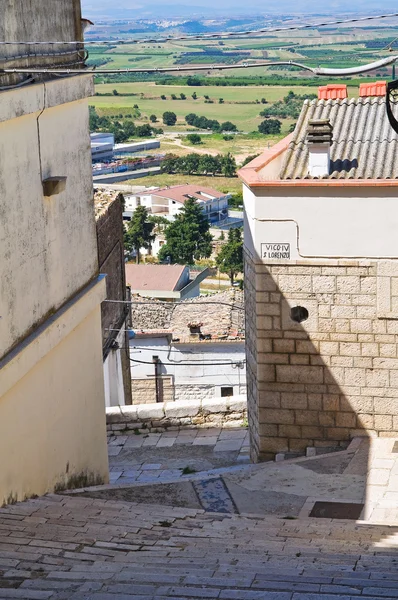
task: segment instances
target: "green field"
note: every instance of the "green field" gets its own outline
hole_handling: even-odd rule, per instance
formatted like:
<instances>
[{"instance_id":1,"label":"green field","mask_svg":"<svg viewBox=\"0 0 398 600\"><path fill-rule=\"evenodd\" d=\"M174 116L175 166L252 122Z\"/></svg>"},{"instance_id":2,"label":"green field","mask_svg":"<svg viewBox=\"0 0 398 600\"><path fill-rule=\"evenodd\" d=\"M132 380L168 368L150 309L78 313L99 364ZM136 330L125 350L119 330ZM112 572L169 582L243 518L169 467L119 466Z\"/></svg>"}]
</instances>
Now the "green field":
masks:
<instances>
[{"instance_id":1,"label":"green field","mask_svg":"<svg viewBox=\"0 0 398 600\"><path fill-rule=\"evenodd\" d=\"M324 28L320 30L292 31L249 38L231 38L223 41L211 40L170 41L166 43L120 44L113 47L91 46L89 61L97 65L96 94L89 103L95 107L99 116L113 117L113 123L122 122L126 119L132 119L136 125L150 124L163 130L160 152L180 155L190 152L213 154L231 152L239 165L248 155L257 154L273 144L289 132L296 119L294 113L288 112L291 118L278 118L282 123L281 135L273 136L250 135L264 119L259 113L284 99L290 90L301 97L317 93L318 86L334 80L318 79L309 72L284 66L267 69L251 67L222 71L210 68L213 64L271 60L292 60L306 65L341 68L365 64L389 55L386 46L398 36L398 28L368 26L361 28ZM202 135L202 144L193 147L186 138L186 134L195 129L186 125L185 116L191 113L221 122L232 121L241 133L225 141L222 135ZM187 77L195 72L174 73L171 81L167 74L155 75L145 74L101 75L101 68L119 69L126 68L153 69L177 65L209 64L209 68L199 73L202 85L187 85ZM337 82L347 82L349 97L357 96L360 82L391 78L391 66L352 81L348 78ZM194 181L226 190L230 188L241 189L238 180L194 177ZM189 178L179 175L162 175L145 179L145 185L173 185ZM167 110L177 114L176 126L164 126L162 116ZM151 114L158 118L154 124L150 122ZM180 99L180 94L185 94L186 99ZM116 24L114 34L118 37ZM195 92L197 99L191 97ZM178 98L173 100L172 93ZM270 85L261 85L265 81Z\"/></svg>"},{"instance_id":2,"label":"green field","mask_svg":"<svg viewBox=\"0 0 398 600\"><path fill-rule=\"evenodd\" d=\"M142 116L136 122L146 122L150 115L155 114L162 125L162 114L166 111L172 111L177 115L178 121L176 127L167 129L187 129L185 118L186 114L193 113L221 121L230 121L236 124L239 130L249 132L257 130L257 126L264 119L258 115L267 105L260 104L263 97L270 104L282 99L288 93L291 88L287 86L245 87L227 87L205 86L196 87L156 85L152 82L102 84L96 85L96 92L103 94L111 94L115 88L119 95L95 96L90 100L90 104L95 106L101 114L108 115L122 113L131 113L133 106L137 103ZM300 86L294 88L295 93L302 95L316 93L317 88ZM171 94L178 96L182 92L187 96L187 100L171 100ZM215 102L213 104L205 103L205 95ZM198 100L193 100L191 96L194 91L198 96ZM219 104L219 98L224 98L224 104ZM285 132L291 122L286 121ZM167 99L162 101L161 95L165 95ZM122 94L137 94L127 96Z\"/></svg>"}]
</instances>

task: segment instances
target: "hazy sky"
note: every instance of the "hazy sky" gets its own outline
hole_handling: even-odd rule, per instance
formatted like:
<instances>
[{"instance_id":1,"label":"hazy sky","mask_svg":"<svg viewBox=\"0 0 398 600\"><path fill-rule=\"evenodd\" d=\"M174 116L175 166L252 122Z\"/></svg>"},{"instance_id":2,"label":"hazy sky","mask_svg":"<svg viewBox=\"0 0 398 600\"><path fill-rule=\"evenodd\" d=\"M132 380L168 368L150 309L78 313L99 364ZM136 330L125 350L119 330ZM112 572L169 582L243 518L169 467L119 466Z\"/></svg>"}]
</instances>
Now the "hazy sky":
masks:
<instances>
[{"instance_id":1,"label":"hazy sky","mask_svg":"<svg viewBox=\"0 0 398 600\"><path fill-rule=\"evenodd\" d=\"M328 13L339 17L342 11L363 11L391 12L397 10L397 0L352 0L348 3L344 0L331 0L327 3L321 3L317 0L248 0L244 3L240 0L218 0L217 4L212 0L188 0L184 3L178 0L82 0L83 12L85 17L112 17L116 18L131 17L137 17L174 15L180 15L185 17L196 16L201 12L218 16L224 12L228 15L242 13L242 5L246 13L263 13L271 12L280 14L281 12L306 14L319 12L321 7L324 14ZM213 8L215 3L217 8Z\"/></svg>"}]
</instances>

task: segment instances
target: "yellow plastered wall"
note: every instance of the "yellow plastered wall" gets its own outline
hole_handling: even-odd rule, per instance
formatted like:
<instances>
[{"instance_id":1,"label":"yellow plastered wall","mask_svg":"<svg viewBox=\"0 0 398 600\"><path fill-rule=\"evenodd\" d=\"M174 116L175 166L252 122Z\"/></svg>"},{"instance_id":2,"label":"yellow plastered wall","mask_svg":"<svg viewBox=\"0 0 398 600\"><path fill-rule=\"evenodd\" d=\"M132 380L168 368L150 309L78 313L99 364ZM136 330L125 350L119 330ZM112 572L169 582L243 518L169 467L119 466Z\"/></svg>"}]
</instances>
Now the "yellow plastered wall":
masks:
<instances>
[{"instance_id":1,"label":"yellow plastered wall","mask_svg":"<svg viewBox=\"0 0 398 600\"><path fill-rule=\"evenodd\" d=\"M99 304L63 339L26 373L23 377L0 398L0 503L23 499L35 495L40 495L72 484L83 485L108 481L108 463L105 439L105 422L100 315ZM20 352L16 360L24 361L24 353ZM71 311L78 310L76 305Z\"/></svg>"}]
</instances>

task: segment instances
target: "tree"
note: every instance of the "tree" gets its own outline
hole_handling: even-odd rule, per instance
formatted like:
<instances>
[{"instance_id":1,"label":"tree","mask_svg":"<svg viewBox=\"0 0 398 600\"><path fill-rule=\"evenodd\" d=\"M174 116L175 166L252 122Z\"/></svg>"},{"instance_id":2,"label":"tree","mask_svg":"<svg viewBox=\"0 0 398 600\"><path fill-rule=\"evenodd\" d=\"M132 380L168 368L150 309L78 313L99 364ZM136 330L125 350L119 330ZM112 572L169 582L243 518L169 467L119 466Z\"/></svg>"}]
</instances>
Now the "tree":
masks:
<instances>
[{"instance_id":1,"label":"tree","mask_svg":"<svg viewBox=\"0 0 398 600\"><path fill-rule=\"evenodd\" d=\"M127 137L127 139L130 139L135 136L136 132L136 128L133 121L129 120L124 122L124 126L123 128L125 133Z\"/></svg>"},{"instance_id":2,"label":"tree","mask_svg":"<svg viewBox=\"0 0 398 600\"><path fill-rule=\"evenodd\" d=\"M152 114L151 116L150 114L150 121L153 123L157 122L157 118L156 115Z\"/></svg>"},{"instance_id":3,"label":"tree","mask_svg":"<svg viewBox=\"0 0 398 600\"><path fill-rule=\"evenodd\" d=\"M219 238L220 241L224 241L225 239L225 235L223 230L222 230L220 235Z\"/></svg>"},{"instance_id":4,"label":"tree","mask_svg":"<svg viewBox=\"0 0 398 600\"><path fill-rule=\"evenodd\" d=\"M237 131L237 126L231 122L229 121L225 122L220 125L220 130L223 131Z\"/></svg>"},{"instance_id":5,"label":"tree","mask_svg":"<svg viewBox=\"0 0 398 600\"><path fill-rule=\"evenodd\" d=\"M221 171L221 167L219 158L217 156L213 156L209 154L205 154L200 156L199 167L199 172L206 175L210 174L214 176L217 173Z\"/></svg>"},{"instance_id":6,"label":"tree","mask_svg":"<svg viewBox=\"0 0 398 600\"><path fill-rule=\"evenodd\" d=\"M203 258L207 258L211 255L212 249L211 243L212 237L209 231L210 225L199 204L193 198L188 198L180 212L177 215L174 221L170 223L165 232L166 243L161 249L159 253L159 261L162 262L168 259L173 263L193 265L194 261Z\"/></svg>"},{"instance_id":7,"label":"tree","mask_svg":"<svg viewBox=\"0 0 398 600\"><path fill-rule=\"evenodd\" d=\"M194 92L191 97L192 97L193 100L196 100L197 98L197 94L198 93Z\"/></svg>"},{"instance_id":8,"label":"tree","mask_svg":"<svg viewBox=\"0 0 398 600\"><path fill-rule=\"evenodd\" d=\"M267 100L263 97L262 99L261 97L261 102L262 104L266 104L267 102Z\"/></svg>"},{"instance_id":9,"label":"tree","mask_svg":"<svg viewBox=\"0 0 398 600\"><path fill-rule=\"evenodd\" d=\"M237 228L231 228L228 233L228 241L222 248L216 259L217 265L220 271L229 275L232 286L233 285L236 274L243 272L243 242L241 229Z\"/></svg>"},{"instance_id":10,"label":"tree","mask_svg":"<svg viewBox=\"0 0 398 600\"><path fill-rule=\"evenodd\" d=\"M114 89L112 92L114 96L118 96L119 94L118 90Z\"/></svg>"},{"instance_id":11,"label":"tree","mask_svg":"<svg viewBox=\"0 0 398 600\"><path fill-rule=\"evenodd\" d=\"M136 254L136 262L140 263L140 251L142 248L149 249L156 236L152 233L155 226L154 222L149 222L147 209L143 206L138 206L134 212L130 222L129 223L127 233L125 237L125 246L128 251L135 250Z\"/></svg>"},{"instance_id":12,"label":"tree","mask_svg":"<svg viewBox=\"0 0 398 600\"><path fill-rule=\"evenodd\" d=\"M224 99L223 98L219 98L219 104L223 104L224 103Z\"/></svg>"},{"instance_id":13,"label":"tree","mask_svg":"<svg viewBox=\"0 0 398 600\"><path fill-rule=\"evenodd\" d=\"M170 126L174 126L175 125L177 121L177 117L175 113L170 111L167 111L163 113L163 123L166 125Z\"/></svg>"},{"instance_id":14,"label":"tree","mask_svg":"<svg viewBox=\"0 0 398 600\"><path fill-rule=\"evenodd\" d=\"M186 100L186 95L184 93L180 93L180 96L181 100Z\"/></svg>"},{"instance_id":15,"label":"tree","mask_svg":"<svg viewBox=\"0 0 398 600\"><path fill-rule=\"evenodd\" d=\"M246 157L242 163L241 167L243 167L245 166L253 160L259 156L259 154L253 154L255 155L250 155Z\"/></svg>"},{"instance_id":16,"label":"tree","mask_svg":"<svg viewBox=\"0 0 398 600\"><path fill-rule=\"evenodd\" d=\"M192 134L187 135L187 139L190 143L194 145L201 144L202 141L200 135L194 133Z\"/></svg>"},{"instance_id":17,"label":"tree","mask_svg":"<svg viewBox=\"0 0 398 600\"><path fill-rule=\"evenodd\" d=\"M187 81L187 85L190 86L199 86L201 85L201 81L198 77L192 76L188 76Z\"/></svg>"},{"instance_id":18,"label":"tree","mask_svg":"<svg viewBox=\"0 0 398 600\"><path fill-rule=\"evenodd\" d=\"M152 129L150 125L148 124L144 124L142 125L137 127L136 129L136 133L138 137L150 137L152 134Z\"/></svg>"},{"instance_id":19,"label":"tree","mask_svg":"<svg viewBox=\"0 0 398 600\"><path fill-rule=\"evenodd\" d=\"M226 177L234 177L236 174L236 169L237 167L235 159L230 153L227 153L226 155L222 157L221 162L221 166L223 175Z\"/></svg>"},{"instance_id":20,"label":"tree","mask_svg":"<svg viewBox=\"0 0 398 600\"><path fill-rule=\"evenodd\" d=\"M174 94L171 94L171 99L173 100L177 100L177 98L176 94L172 93Z\"/></svg>"},{"instance_id":21,"label":"tree","mask_svg":"<svg viewBox=\"0 0 398 600\"><path fill-rule=\"evenodd\" d=\"M199 167L200 159L199 155L195 153L191 153L180 158L179 161L179 171L185 174L190 175L198 171Z\"/></svg>"},{"instance_id":22,"label":"tree","mask_svg":"<svg viewBox=\"0 0 398 600\"><path fill-rule=\"evenodd\" d=\"M167 154L164 160L163 160L161 168L163 173L171 174L176 172L177 170L178 163L179 159L176 155L172 154Z\"/></svg>"},{"instance_id":23,"label":"tree","mask_svg":"<svg viewBox=\"0 0 398 600\"><path fill-rule=\"evenodd\" d=\"M265 119L258 127L258 131L263 134L278 134L281 132L281 128L282 122L277 119Z\"/></svg>"},{"instance_id":24,"label":"tree","mask_svg":"<svg viewBox=\"0 0 398 600\"><path fill-rule=\"evenodd\" d=\"M165 229L165 227L169 225L170 221L167 218L160 215L149 215L148 220L149 222L154 224L154 232L156 235L162 233Z\"/></svg>"},{"instance_id":25,"label":"tree","mask_svg":"<svg viewBox=\"0 0 398 600\"><path fill-rule=\"evenodd\" d=\"M194 125L196 120L199 117L194 113L190 113L185 116L185 120L187 124L192 126Z\"/></svg>"},{"instance_id":26,"label":"tree","mask_svg":"<svg viewBox=\"0 0 398 600\"><path fill-rule=\"evenodd\" d=\"M166 100L166 95L162 94L161 97L162 100Z\"/></svg>"}]
</instances>

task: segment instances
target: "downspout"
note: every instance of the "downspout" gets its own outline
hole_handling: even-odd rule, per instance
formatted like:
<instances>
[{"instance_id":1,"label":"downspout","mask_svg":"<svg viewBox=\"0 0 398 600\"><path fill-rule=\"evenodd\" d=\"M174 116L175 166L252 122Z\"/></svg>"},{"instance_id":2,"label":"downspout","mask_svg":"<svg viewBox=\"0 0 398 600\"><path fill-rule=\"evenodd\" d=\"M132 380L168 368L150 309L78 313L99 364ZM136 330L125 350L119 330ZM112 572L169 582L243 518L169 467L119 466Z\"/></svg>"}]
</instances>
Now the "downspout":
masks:
<instances>
[{"instance_id":1,"label":"downspout","mask_svg":"<svg viewBox=\"0 0 398 600\"><path fill-rule=\"evenodd\" d=\"M153 356L152 360L153 360L154 367L155 381L155 385L156 403L162 402L161 401L160 395L161 396L159 373L160 360L158 356Z\"/></svg>"}]
</instances>

